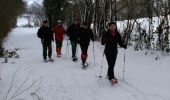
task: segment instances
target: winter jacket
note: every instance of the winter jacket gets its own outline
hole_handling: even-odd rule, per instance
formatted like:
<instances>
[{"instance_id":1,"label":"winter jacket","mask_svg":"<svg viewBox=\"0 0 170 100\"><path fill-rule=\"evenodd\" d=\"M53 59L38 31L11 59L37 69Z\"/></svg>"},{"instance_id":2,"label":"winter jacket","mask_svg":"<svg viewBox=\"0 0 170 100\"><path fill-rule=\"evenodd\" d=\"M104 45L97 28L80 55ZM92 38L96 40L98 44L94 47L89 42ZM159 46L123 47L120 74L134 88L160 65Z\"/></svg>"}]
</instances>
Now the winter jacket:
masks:
<instances>
[{"instance_id":1,"label":"winter jacket","mask_svg":"<svg viewBox=\"0 0 170 100\"><path fill-rule=\"evenodd\" d=\"M56 26L53 28L53 32L55 33L55 40L59 41L63 41L63 36L65 32L65 28L64 30L63 26Z\"/></svg>"},{"instance_id":2,"label":"winter jacket","mask_svg":"<svg viewBox=\"0 0 170 100\"><path fill-rule=\"evenodd\" d=\"M81 31L81 28L79 24L77 25L72 24L71 27L70 25L67 31L68 35L69 36L71 41L75 42L79 42L79 35Z\"/></svg>"},{"instance_id":3,"label":"winter jacket","mask_svg":"<svg viewBox=\"0 0 170 100\"><path fill-rule=\"evenodd\" d=\"M94 36L92 30L90 28L84 29L86 28L81 28L81 33L79 34L80 38L80 44L89 44L91 38L92 41L94 41Z\"/></svg>"},{"instance_id":4,"label":"winter jacket","mask_svg":"<svg viewBox=\"0 0 170 100\"><path fill-rule=\"evenodd\" d=\"M42 26L43 27L40 27L37 33L37 35L42 41L42 43L47 43L48 44L52 42L50 41L54 41L53 36L53 32L51 28L50 27L46 27Z\"/></svg>"},{"instance_id":5,"label":"winter jacket","mask_svg":"<svg viewBox=\"0 0 170 100\"><path fill-rule=\"evenodd\" d=\"M124 42L121 40L121 37L118 31L115 31L115 33L114 37L109 29L107 32L103 33L101 41L102 46L103 45L105 45L105 51L104 49L105 53L112 53L117 54L118 50L117 49L117 44L118 44L122 47L126 48L126 45L122 43Z\"/></svg>"}]
</instances>

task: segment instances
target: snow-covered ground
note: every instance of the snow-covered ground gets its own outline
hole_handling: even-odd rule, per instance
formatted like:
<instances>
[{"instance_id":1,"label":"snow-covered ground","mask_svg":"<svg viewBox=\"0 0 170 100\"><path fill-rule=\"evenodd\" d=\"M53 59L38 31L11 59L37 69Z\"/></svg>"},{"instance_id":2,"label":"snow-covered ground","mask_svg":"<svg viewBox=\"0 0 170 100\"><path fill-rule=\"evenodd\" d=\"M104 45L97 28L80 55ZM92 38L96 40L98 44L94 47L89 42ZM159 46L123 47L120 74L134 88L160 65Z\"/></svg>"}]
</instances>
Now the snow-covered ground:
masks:
<instances>
[{"instance_id":1,"label":"snow-covered ground","mask_svg":"<svg viewBox=\"0 0 170 100\"><path fill-rule=\"evenodd\" d=\"M78 53L79 61L75 63L71 59L71 47L69 43L69 53L67 56L66 53L67 41L65 40L63 44L62 54L64 55L60 58L57 58L53 52L54 63L43 63L42 58L42 47L39 39L37 38L36 33L38 28L16 28L11 32L4 45L5 45L6 49L13 50L19 47L18 54L20 55L20 59L14 58L9 59L9 63L0 63L0 76L2 80L0 80L0 100L170 100L170 77L169 79L170 73L170 55L162 56L159 54L152 54L145 55L145 51L135 52L132 47L128 47L126 51L120 47L119 50L118 56L115 68L115 72L116 76L119 80L119 84L112 86L106 78L105 78L107 70L107 63L104 57L104 60L102 72L102 78L99 78L102 62L103 47L97 42L94 43L95 53L95 66L94 63L94 58L93 47L92 42L88 50L89 56L87 62L90 64L88 69L84 70L81 68L80 53L80 49L78 49ZM125 76L123 81L124 53L124 51L126 56L125 69ZM161 59L155 60L156 55L159 55ZM0 62L5 62L1 57ZM55 49L53 44L53 50Z\"/></svg>"},{"instance_id":2,"label":"snow-covered ground","mask_svg":"<svg viewBox=\"0 0 170 100\"><path fill-rule=\"evenodd\" d=\"M34 26L35 22L35 18L34 15L30 15L24 14L22 16L18 17L17 22L17 26L20 27L24 27L28 26L29 23L31 26ZM26 17L30 16L29 17L29 18ZM30 23L29 22L30 19Z\"/></svg>"},{"instance_id":3,"label":"snow-covered ground","mask_svg":"<svg viewBox=\"0 0 170 100\"><path fill-rule=\"evenodd\" d=\"M27 25L28 27L28 19L23 17L22 18L18 18L17 22L17 26L21 27L22 26L26 26Z\"/></svg>"}]
</instances>

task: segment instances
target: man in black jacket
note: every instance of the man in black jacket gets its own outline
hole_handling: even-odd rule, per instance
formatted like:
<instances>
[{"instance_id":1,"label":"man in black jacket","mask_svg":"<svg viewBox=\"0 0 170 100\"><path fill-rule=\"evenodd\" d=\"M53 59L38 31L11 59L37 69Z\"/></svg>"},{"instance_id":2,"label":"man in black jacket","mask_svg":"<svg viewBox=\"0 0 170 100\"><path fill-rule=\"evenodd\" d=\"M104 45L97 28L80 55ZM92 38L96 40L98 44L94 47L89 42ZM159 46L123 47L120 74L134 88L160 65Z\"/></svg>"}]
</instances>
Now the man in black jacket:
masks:
<instances>
[{"instance_id":1,"label":"man in black jacket","mask_svg":"<svg viewBox=\"0 0 170 100\"><path fill-rule=\"evenodd\" d=\"M49 61L54 61L53 60L51 57L52 53L52 49L51 42L54 41L53 34L53 33L52 29L48 26L48 22L45 20L43 23L43 24L39 29L37 33L37 35L41 40L43 48L43 56L44 62L47 62L48 61L47 58L47 50L48 52Z\"/></svg>"},{"instance_id":2,"label":"man in black jacket","mask_svg":"<svg viewBox=\"0 0 170 100\"><path fill-rule=\"evenodd\" d=\"M87 56L88 58L88 52L87 54L89 44L91 39L93 42L94 40L94 36L92 30L90 29L90 25L88 23L84 22L83 25L81 32L79 36L80 36L80 47L82 52L81 57L83 67L87 67L88 64L86 62Z\"/></svg>"},{"instance_id":3,"label":"man in black jacket","mask_svg":"<svg viewBox=\"0 0 170 100\"><path fill-rule=\"evenodd\" d=\"M79 23L76 19L73 24L68 27L67 32L71 43L72 49L72 55L73 61L77 61L76 53L77 45L79 41L79 35L81 31L81 28Z\"/></svg>"}]
</instances>

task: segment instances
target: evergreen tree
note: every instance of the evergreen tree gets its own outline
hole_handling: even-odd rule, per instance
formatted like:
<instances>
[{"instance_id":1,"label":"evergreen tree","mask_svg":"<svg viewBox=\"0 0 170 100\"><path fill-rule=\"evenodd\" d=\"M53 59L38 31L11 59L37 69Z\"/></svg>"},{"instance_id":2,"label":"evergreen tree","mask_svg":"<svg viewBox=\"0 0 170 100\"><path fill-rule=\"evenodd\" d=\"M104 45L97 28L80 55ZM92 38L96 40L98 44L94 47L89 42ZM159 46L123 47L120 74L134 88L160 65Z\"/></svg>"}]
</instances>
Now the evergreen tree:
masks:
<instances>
[{"instance_id":1,"label":"evergreen tree","mask_svg":"<svg viewBox=\"0 0 170 100\"><path fill-rule=\"evenodd\" d=\"M67 4L66 0L44 0L43 4L44 6L45 11L47 18L49 21L50 26L52 26L55 21L58 20L63 20L64 19L63 12L65 9L67 5Z\"/></svg>"}]
</instances>

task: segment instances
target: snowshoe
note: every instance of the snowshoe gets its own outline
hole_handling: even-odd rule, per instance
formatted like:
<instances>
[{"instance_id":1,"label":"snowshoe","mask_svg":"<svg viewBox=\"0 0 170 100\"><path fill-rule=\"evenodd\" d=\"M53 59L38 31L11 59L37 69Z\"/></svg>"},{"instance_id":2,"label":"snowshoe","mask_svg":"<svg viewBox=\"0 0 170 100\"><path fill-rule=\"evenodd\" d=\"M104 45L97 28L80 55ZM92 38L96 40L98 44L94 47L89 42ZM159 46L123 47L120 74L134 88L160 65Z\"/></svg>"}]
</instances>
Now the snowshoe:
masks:
<instances>
[{"instance_id":1,"label":"snowshoe","mask_svg":"<svg viewBox=\"0 0 170 100\"><path fill-rule=\"evenodd\" d=\"M49 62L53 62L55 61L51 58L50 57Z\"/></svg>"},{"instance_id":2,"label":"snowshoe","mask_svg":"<svg viewBox=\"0 0 170 100\"><path fill-rule=\"evenodd\" d=\"M118 80L116 79L111 79L110 81L112 86L113 85L118 84Z\"/></svg>"},{"instance_id":3,"label":"snowshoe","mask_svg":"<svg viewBox=\"0 0 170 100\"><path fill-rule=\"evenodd\" d=\"M73 57L73 59L71 59L75 62L78 60L77 57Z\"/></svg>"},{"instance_id":4,"label":"snowshoe","mask_svg":"<svg viewBox=\"0 0 170 100\"><path fill-rule=\"evenodd\" d=\"M90 65L86 62L84 63L82 63L82 69L88 69L86 68Z\"/></svg>"},{"instance_id":5,"label":"snowshoe","mask_svg":"<svg viewBox=\"0 0 170 100\"><path fill-rule=\"evenodd\" d=\"M57 57L61 57L63 55L61 54L57 54Z\"/></svg>"},{"instance_id":6,"label":"snowshoe","mask_svg":"<svg viewBox=\"0 0 170 100\"><path fill-rule=\"evenodd\" d=\"M43 62L47 63L49 61L46 59L44 59Z\"/></svg>"},{"instance_id":7,"label":"snowshoe","mask_svg":"<svg viewBox=\"0 0 170 100\"><path fill-rule=\"evenodd\" d=\"M82 66L82 69L87 69L87 66Z\"/></svg>"}]
</instances>

